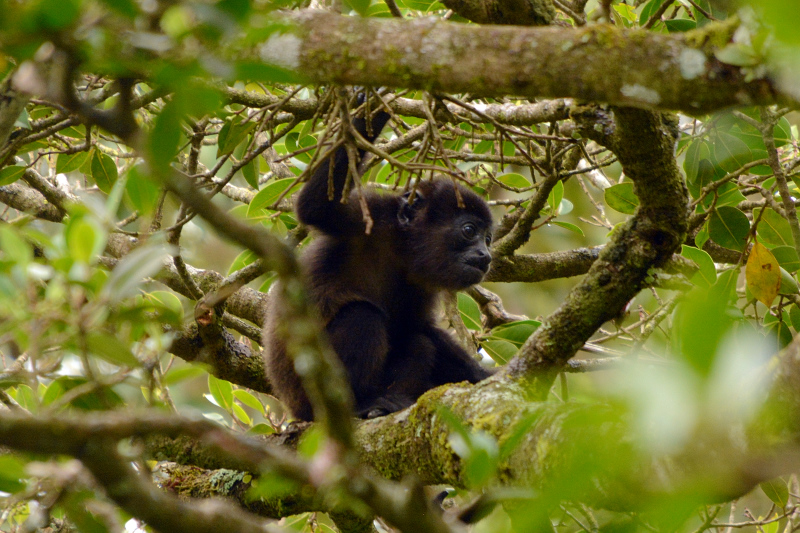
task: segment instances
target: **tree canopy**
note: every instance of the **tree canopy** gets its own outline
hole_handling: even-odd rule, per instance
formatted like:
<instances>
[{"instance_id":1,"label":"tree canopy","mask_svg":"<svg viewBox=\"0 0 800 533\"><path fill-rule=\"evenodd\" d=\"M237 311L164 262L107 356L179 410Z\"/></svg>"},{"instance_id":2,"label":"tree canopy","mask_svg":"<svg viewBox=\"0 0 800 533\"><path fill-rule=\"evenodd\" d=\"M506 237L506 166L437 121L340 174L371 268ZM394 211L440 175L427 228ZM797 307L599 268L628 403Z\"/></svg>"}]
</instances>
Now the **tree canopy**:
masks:
<instances>
[{"instance_id":1,"label":"tree canopy","mask_svg":"<svg viewBox=\"0 0 800 533\"><path fill-rule=\"evenodd\" d=\"M793 0L740 1L700 0L362 0L294 2L282 0L0 0L0 490L0 531L389 531L721 531L742 528L792 532L798 525L800 431L800 226L796 205L800 196L798 15ZM293 214L294 196L330 149L340 146L364 148L363 177L352 184L358 198L368 189L397 193L440 174L470 188L488 200L496 219L492 267L483 284L444 299L441 318L462 345L500 370L477 385L452 384L429 391L407 410L371 420L355 420L342 369L306 296L296 254L314 238ZM315 423L295 423L270 392L261 349L268 293L275 280L286 299L295 349L303 354L302 383L314 403ZM374 145L352 137L350 117L378 108L391 113L390 125Z\"/></svg>"}]
</instances>

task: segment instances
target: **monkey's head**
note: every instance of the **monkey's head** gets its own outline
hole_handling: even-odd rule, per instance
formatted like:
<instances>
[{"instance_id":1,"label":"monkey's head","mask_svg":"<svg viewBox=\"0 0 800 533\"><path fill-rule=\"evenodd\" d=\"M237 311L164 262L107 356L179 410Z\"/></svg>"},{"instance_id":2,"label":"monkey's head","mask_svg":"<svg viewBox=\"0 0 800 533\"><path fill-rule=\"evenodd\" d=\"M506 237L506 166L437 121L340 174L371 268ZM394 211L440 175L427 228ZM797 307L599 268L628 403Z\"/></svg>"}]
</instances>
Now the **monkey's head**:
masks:
<instances>
[{"instance_id":1,"label":"monkey's head","mask_svg":"<svg viewBox=\"0 0 800 533\"><path fill-rule=\"evenodd\" d=\"M404 235L404 253L410 280L415 284L436 289L460 290L480 282L488 271L491 261L489 249L492 236L492 218L487 203L475 193L446 179L437 179L419 184L413 200L407 195L401 196L398 220ZM458 196L462 199L460 207Z\"/></svg>"}]
</instances>

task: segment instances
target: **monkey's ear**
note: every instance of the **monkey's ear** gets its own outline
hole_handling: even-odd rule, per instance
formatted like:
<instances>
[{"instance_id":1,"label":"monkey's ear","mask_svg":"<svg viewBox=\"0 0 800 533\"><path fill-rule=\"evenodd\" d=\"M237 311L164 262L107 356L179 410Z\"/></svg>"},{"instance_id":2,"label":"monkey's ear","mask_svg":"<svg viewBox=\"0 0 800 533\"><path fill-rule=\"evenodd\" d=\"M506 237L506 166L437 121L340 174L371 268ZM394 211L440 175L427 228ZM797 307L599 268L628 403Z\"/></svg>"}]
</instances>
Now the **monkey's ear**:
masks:
<instances>
[{"instance_id":1,"label":"monkey's ear","mask_svg":"<svg viewBox=\"0 0 800 533\"><path fill-rule=\"evenodd\" d=\"M410 200L411 192L404 193L400 198L400 207L398 211L398 220L401 226L405 226L409 225L426 201L425 197L418 189L414 195L413 201Z\"/></svg>"}]
</instances>

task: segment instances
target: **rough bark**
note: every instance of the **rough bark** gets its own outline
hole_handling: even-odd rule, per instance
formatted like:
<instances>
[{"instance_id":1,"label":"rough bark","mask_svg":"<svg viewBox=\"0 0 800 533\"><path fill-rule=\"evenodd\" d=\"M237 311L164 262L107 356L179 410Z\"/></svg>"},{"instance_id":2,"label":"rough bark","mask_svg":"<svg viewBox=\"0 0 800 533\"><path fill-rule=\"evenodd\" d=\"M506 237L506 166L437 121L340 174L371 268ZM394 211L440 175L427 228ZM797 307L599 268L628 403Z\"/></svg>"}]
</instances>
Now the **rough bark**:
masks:
<instances>
[{"instance_id":1,"label":"rough bark","mask_svg":"<svg viewBox=\"0 0 800 533\"><path fill-rule=\"evenodd\" d=\"M465 25L422 18L405 21L356 18L311 11L288 14L285 21L295 25L291 33L274 34L254 52L261 60L293 70L310 83L404 87L451 93L470 93L476 95L515 95L533 97L571 97L584 100L654 109L680 110L690 114L700 114L735 105L756 105L790 101L788 97L780 96L767 78L748 80L743 69L720 62L713 53L727 44L737 27L736 21L712 25L697 31L670 35L598 25L580 28L539 28Z\"/></svg>"},{"instance_id":2,"label":"rough bark","mask_svg":"<svg viewBox=\"0 0 800 533\"><path fill-rule=\"evenodd\" d=\"M688 226L688 192L674 158L674 144L676 140L673 123L665 116L657 113L629 108L615 108L613 117L591 107L583 118L589 118L584 134L605 145L617 155L625 173L633 182L640 204L634 216L616 231L585 278L573 288L564 302L526 342L505 370L510 377L527 384L534 398L543 399L560 369L605 322L617 316L644 285L652 269L662 266L684 241ZM596 127L605 123L605 129Z\"/></svg>"}]
</instances>

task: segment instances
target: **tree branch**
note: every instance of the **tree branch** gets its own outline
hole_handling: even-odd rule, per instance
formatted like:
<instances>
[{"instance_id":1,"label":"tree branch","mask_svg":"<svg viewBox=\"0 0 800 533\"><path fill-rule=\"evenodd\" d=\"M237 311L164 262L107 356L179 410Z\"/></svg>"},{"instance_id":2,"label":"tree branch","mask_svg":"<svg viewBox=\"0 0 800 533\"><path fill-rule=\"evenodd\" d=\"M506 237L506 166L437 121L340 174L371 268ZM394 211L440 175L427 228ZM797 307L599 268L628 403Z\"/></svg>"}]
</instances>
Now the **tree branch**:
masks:
<instances>
[{"instance_id":1,"label":"tree branch","mask_svg":"<svg viewBox=\"0 0 800 533\"><path fill-rule=\"evenodd\" d=\"M582 134L608 147L617 155L625 173L633 181L640 204L633 218L617 229L583 280L573 288L564 302L523 345L518 354L505 368L506 376L528 384L527 388L535 398L542 399L546 396L559 370L584 344L604 322L618 316L628 302L643 287L651 268L662 266L684 240L688 226L688 192L674 158L675 125L663 115L630 108L614 109L614 124L597 132L598 114L605 113L589 107Z\"/></svg>"},{"instance_id":2,"label":"tree branch","mask_svg":"<svg viewBox=\"0 0 800 533\"><path fill-rule=\"evenodd\" d=\"M328 13L306 11L285 15L285 21L296 26L290 33L274 34L253 53L264 61L294 70L311 83L405 87L445 92L500 96L505 94L534 97L565 97L646 108L680 110L690 114L701 114L733 105L771 104L777 102L797 104L788 96L779 94L767 78L748 81L746 73L739 67L722 63L715 57L713 43L728 43L738 23L712 24L693 32L667 35L643 30L639 31L603 25L574 28L532 28L497 26L473 26L421 18L412 20L383 20L341 16ZM611 72L606 66L610 64L619 66Z\"/></svg>"}]
</instances>

